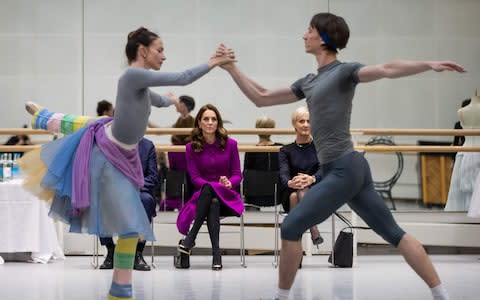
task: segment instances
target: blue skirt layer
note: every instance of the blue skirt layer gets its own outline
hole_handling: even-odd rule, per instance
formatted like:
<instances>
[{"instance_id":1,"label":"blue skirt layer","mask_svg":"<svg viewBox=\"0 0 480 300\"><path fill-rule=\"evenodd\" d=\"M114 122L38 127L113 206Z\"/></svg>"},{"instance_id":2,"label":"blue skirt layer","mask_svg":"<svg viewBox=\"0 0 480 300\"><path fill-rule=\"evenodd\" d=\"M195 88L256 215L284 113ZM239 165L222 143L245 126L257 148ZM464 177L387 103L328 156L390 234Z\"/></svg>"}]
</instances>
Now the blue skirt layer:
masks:
<instances>
[{"instance_id":1,"label":"blue skirt layer","mask_svg":"<svg viewBox=\"0 0 480 300\"><path fill-rule=\"evenodd\" d=\"M90 172L84 176L90 176L90 206L80 213L74 211L71 204L72 186L72 176L74 155L84 130L80 131L48 144L42 148L41 159L47 165L48 171L42 181L42 186L55 190L55 195L50 210L50 217L61 220L70 225L70 232L95 234L101 237L124 236L134 234L142 235L145 240L154 240L155 238L140 198L140 192L120 171L111 164L97 146L93 146L90 162Z\"/></svg>"}]
</instances>

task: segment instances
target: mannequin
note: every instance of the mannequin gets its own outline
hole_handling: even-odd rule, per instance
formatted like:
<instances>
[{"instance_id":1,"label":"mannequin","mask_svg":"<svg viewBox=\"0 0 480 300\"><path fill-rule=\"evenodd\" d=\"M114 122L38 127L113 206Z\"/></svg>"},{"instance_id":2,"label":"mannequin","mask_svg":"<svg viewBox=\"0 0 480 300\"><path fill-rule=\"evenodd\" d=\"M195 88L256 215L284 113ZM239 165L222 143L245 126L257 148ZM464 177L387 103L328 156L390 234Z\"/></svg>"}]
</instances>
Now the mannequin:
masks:
<instances>
[{"instance_id":1,"label":"mannequin","mask_svg":"<svg viewBox=\"0 0 480 300\"><path fill-rule=\"evenodd\" d=\"M444 210L453 211L468 211L468 217L476 217L480 216L480 188L477 188L480 184L480 153L472 152L460 152L456 154L455 164L453 170L447 204ZM461 124L464 129L480 129L480 97L476 92L476 96L472 96L470 104L458 110L458 114ZM480 145L480 136L466 136L464 146L470 147Z\"/></svg>"},{"instance_id":2,"label":"mannequin","mask_svg":"<svg viewBox=\"0 0 480 300\"><path fill-rule=\"evenodd\" d=\"M470 104L458 110L458 114L461 124L464 129L480 129L480 96L476 95L471 97L471 100ZM467 136L465 141L464 146L475 146L480 145L480 136Z\"/></svg>"}]
</instances>

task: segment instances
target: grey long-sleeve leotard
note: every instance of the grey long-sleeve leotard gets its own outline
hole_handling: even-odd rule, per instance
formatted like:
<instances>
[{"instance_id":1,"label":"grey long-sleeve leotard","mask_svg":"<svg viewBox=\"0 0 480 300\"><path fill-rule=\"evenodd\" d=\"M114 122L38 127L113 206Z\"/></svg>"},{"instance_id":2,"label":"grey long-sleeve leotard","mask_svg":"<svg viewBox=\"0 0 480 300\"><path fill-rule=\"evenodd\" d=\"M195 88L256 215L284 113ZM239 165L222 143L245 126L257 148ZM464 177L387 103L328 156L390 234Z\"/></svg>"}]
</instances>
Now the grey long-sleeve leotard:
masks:
<instances>
[{"instance_id":1,"label":"grey long-sleeve leotard","mask_svg":"<svg viewBox=\"0 0 480 300\"><path fill-rule=\"evenodd\" d=\"M173 73L153 71L145 69L130 67L119 77L115 107L115 112L112 125L112 134L120 142L131 145L138 143L144 136L151 110L151 105L158 107L165 107L172 104L170 100L150 90L149 87L160 86L180 86L189 84L208 73L209 69L208 64L203 64L196 67L180 72Z\"/></svg>"}]
</instances>

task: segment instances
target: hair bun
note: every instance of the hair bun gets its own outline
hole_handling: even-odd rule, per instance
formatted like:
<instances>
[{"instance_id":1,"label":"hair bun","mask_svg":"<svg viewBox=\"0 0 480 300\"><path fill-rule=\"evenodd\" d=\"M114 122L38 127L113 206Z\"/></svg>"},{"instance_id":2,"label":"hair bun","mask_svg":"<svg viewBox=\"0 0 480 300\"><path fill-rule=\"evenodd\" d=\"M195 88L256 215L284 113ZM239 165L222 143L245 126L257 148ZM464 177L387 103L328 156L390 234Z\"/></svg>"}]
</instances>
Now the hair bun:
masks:
<instances>
[{"instance_id":1,"label":"hair bun","mask_svg":"<svg viewBox=\"0 0 480 300\"><path fill-rule=\"evenodd\" d=\"M134 31L131 31L128 35L128 39L130 39L137 35L143 33L141 32L149 31L144 27L140 27Z\"/></svg>"}]
</instances>

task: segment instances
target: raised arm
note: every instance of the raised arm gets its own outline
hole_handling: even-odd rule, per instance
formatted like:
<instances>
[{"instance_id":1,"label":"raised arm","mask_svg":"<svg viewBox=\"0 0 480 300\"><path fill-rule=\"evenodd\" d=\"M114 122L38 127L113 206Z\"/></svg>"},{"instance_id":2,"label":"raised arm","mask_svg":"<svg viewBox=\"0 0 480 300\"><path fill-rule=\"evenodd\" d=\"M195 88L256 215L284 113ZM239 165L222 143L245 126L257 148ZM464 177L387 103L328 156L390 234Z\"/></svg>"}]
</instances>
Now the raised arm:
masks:
<instances>
[{"instance_id":1,"label":"raised arm","mask_svg":"<svg viewBox=\"0 0 480 300\"><path fill-rule=\"evenodd\" d=\"M125 80L127 84L137 89L158 86L181 86L189 84L206 74L211 69L207 64L203 64L196 67L180 72L162 72L149 70L141 68L128 68L119 80Z\"/></svg>"},{"instance_id":2,"label":"raised arm","mask_svg":"<svg viewBox=\"0 0 480 300\"><path fill-rule=\"evenodd\" d=\"M232 63L224 66L223 68L228 71L232 78L247 98L249 98L257 107L268 106L291 103L299 100L289 87L285 88L271 89L267 89L262 86L251 79L241 72L236 65Z\"/></svg>"},{"instance_id":3,"label":"raised arm","mask_svg":"<svg viewBox=\"0 0 480 300\"><path fill-rule=\"evenodd\" d=\"M234 58L224 55L214 56L205 63L181 72L159 72L137 67L132 67L127 69L119 80L125 81L126 83L134 88L139 89L157 86L182 86L190 84L206 74L213 68L222 64L235 62Z\"/></svg>"},{"instance_id":4,"label":"raised arm","mask_svg":"<svg viewBox=\"0 0 480 300\"><path fill-rule=\"evenodd\" d=\"M431 70L438 72L449 71L454 71L462 73L467 71L463 67L456 63L451 61L417 61L397 60L378 65L366 66L359 69L358 76L360 82L369 82L384 78L398 78L413 75Z\"/></svg>"},{"instance_id":5,"label":"raised arm","mask_svg":"<svg viewBox=\"0 0 480 300\"><path fill-rule=\"evenodd\" d=\"M219 64L223 69L229 72L229 73L237 85L248 99L250 99L257 107L268 106L291 103L300 100L292 91L289 87L276 89L267 89L262 86L241 72L235 63L235 61L232 62ZM227 48L224 44L220 44L215 55L211 58L218 57L228 57L231 59L235 60L235 53L231 48Z\"/></svg>"}]
</instances>

